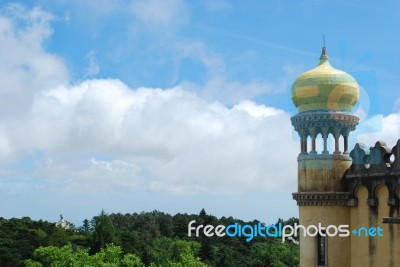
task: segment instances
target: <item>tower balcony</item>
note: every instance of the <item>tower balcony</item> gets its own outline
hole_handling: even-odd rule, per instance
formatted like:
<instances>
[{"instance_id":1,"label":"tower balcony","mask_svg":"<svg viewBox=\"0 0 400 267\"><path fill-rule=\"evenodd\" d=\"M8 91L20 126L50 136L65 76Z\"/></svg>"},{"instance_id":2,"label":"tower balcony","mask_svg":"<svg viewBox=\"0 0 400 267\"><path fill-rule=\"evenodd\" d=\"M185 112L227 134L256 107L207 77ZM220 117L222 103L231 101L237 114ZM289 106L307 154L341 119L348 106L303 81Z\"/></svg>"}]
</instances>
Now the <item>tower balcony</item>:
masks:
<instances>
[{"instance_id":1,"label":"tower balcony","mask_svg":"<svg viewBox=\"0 0 400 267\"><path fill-rule=\"evenodd\" d=\"M296 115L291 118L292 124L300 137L300 153L299 158L332 157L332 155L339 157L342 155L348 158L348 137L350 132L355 130L356 126L359 122L359 118L356 116L346 112L341 111L321 110L314 111L302 112ZM319 136L323 138L323 149L321 153L317 153L316 141ZM328 140L331 134L334 141L334 151L328 151ZM343 151L340 150L340 140L341 136L343 140ZM310 139L311 146L308 145Z\"/></svg>"}]
</instances>

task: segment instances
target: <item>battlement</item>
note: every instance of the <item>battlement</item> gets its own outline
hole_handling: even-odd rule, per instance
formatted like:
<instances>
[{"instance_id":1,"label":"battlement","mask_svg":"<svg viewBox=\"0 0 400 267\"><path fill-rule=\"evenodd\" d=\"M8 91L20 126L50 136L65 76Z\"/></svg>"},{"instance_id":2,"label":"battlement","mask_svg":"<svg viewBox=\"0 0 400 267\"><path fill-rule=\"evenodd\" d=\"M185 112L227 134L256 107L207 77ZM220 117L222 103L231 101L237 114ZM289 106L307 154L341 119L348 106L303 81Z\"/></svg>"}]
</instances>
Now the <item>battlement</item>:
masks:
<instances>
[{"instance_id":1,"label":"battlement","mask_svg":"<svg viewBox=\"0 0 400 267\"><path fill-rule=\"evenodd\" d=\"M394 148L389 148L384 141L377 141L374 147L367 147L361 143L357 143L354 148L350 153L350 157L352 158L352 163L350 167L346 172L342 180L342 184L346 192L350 192L350 197L348 205L355 206L359 203L356 196L356 189L361 185L366 187L368 191L368 206L377 206L378 202L376 195L376 191L377 187L382 185L387 187L389 196L387 202L389 206L399 206L399 200L397 193L400 183L400 138Z\"/></svg>"}]
</instances>

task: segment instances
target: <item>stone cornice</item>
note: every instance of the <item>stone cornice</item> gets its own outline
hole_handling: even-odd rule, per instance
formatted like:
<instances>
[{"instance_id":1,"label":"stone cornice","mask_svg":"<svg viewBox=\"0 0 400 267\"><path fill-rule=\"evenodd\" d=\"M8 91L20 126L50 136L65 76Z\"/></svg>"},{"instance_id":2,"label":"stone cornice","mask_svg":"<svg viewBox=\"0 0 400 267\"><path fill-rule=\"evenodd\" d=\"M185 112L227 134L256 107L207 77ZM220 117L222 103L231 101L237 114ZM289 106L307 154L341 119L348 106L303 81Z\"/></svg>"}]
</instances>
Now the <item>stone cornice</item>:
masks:
<instances>
[{"instance_id":1,"label":"stone cornice","mask_svg":"<svg viewBox=\"0 0 400 267\"><path fill-rule=\"evenodd\" d=\"M305 154L299 154L297 159L298 161L309 160L337 160L335 159L342 160L346 160L350 161L352 160L351 157L347 154L316 154L309 153Z\"/></svg>"},{"instance_id":2,"label":"stone cornice","mask_svg":"<svg viewBox=\"0 0 400 267\"><path fill-rule=\"evenodd\" d=\"M305 123L312 122L310 123L321 122L329 122L334 121L340 124L349 125L357 125L359 121L358 117L350 113L338 111L330 111L320 110L322 111L305 112L297 114L291 118L293 124L300 123Z\"/></svg>"},{"instance_id":3,"label":"stone cornice","mask_svg":"<svg viewBox=\"0 0 400 267\"><path fill-rule=\"evenodd\" d=\"M298 192L293 194L293 199L297 201L297 206L347 206L350 198L350 193L346 192Z\"/></svg>"}]
</instances>

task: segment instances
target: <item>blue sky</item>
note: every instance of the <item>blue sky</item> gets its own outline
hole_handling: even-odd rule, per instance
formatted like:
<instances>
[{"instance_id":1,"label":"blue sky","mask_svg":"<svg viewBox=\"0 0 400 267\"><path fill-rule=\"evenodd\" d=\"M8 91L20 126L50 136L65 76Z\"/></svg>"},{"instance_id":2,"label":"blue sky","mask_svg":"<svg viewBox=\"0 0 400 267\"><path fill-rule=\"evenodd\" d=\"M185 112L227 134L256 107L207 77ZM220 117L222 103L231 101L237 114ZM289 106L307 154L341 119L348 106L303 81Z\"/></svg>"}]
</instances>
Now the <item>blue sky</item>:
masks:
<instances>
[{"instance_id":1,"label":"blue sky","mask_svg":"<svg viewBox=\"0 0 400 267\"><path fill-rule=\"evenodd\" d=\"M363 119L359 129L352 137L352 147L358 140L372 146L379 138L394 147L400 128L400 70L398 66L400 51L396 47L400 40L399 2L393 1L378 2L372 1L275 1L174 0L58 1L41 0L19 2L1 1L0 16L0 201L0 217L29 217L56 220L61 212L66 219L76 223L99 213L101 209L111 212L137 212L157 209L174 214L180 212L197 213L202 208L218 216L233 216L245 219L255 218L268 222L297 215L297 206L290 196L296 189L296 160L299 146L289 118L297 112L290 101L290 87L297 75L316 66L321 50L323 33L332 65L353 75L361 86L361 97L355 111Z\"/></svg>"}]
</instances>

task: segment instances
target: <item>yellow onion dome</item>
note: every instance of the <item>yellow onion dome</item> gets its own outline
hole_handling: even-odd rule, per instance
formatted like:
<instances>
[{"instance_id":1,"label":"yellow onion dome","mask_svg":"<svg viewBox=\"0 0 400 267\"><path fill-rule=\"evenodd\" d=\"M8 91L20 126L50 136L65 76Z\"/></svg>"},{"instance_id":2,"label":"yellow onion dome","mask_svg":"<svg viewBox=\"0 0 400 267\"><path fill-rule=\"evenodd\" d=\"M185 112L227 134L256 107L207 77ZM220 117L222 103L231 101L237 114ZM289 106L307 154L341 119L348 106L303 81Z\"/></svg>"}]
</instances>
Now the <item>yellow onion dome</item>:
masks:
<instances>
[{"instance_id":1,"label":"yellow onion dome","mask_svg":"<svg viewBox=\"0 0 400 267\"><path fill-rule=\"evenodd\" d=\"M291 88L291 94L293 103L297 107L299 112L319 110L347 111L351 111L358 100L359 96L359 87L355 79L350 75L343 71L334 68L330 65L328 56L327 56L325 47L323 47L319 65L315 68L299 75L294 82Z\"/></svg>"}]
</instances>

